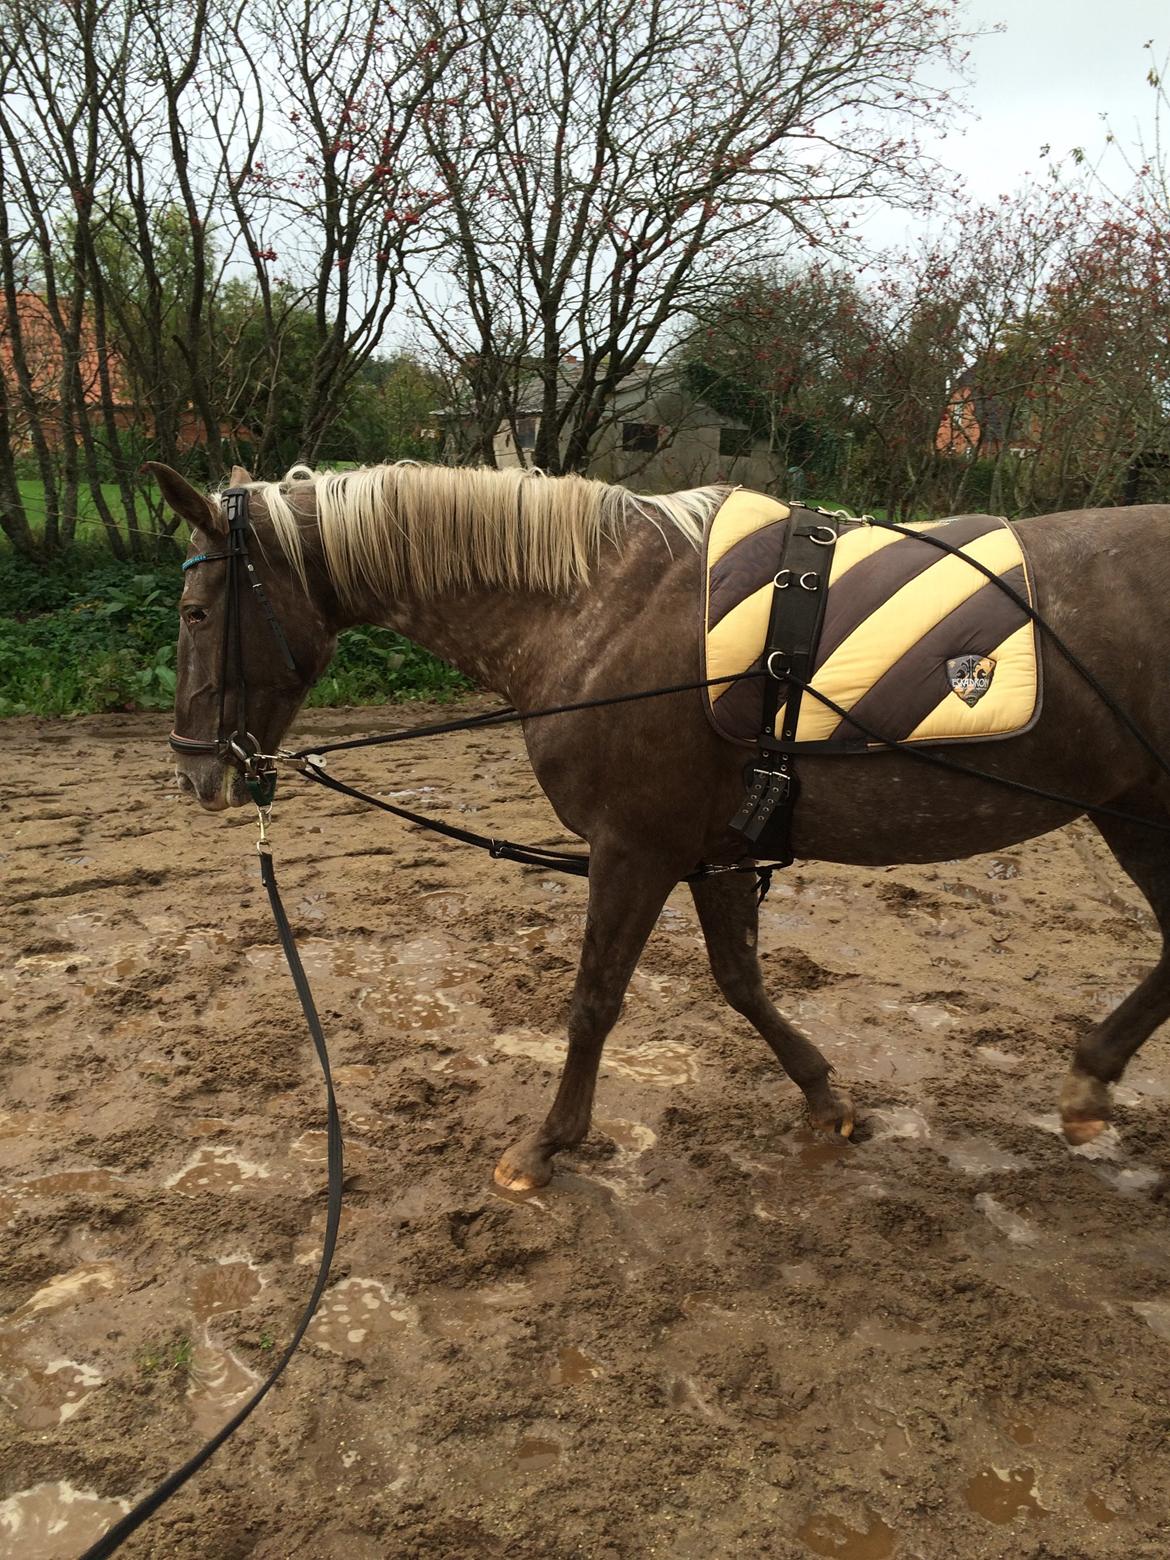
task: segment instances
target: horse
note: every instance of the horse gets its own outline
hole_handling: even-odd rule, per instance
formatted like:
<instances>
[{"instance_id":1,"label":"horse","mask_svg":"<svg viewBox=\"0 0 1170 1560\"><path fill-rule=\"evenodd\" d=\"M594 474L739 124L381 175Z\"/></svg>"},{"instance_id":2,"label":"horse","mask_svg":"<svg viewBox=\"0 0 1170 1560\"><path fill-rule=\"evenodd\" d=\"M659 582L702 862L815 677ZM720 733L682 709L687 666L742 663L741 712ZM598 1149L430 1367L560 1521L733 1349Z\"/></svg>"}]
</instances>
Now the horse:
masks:
<instances>
[{"instance_id":1,"label":"horse","mask_svg":"<svg viewBox=\"0 0 1170 1560\"><path fill-rule=\"evenodd\" d=\"M179 610L175 728L187 746L176 755L180 784L211 812L249 800L239 756L215 738L238 719L227 650L246 679L249 729L264 753L274 753L309 688L326 668L342 629L363 623L388 626L442 657L522 711L695 683L700 660L700 534L731 490L719 485L653 498L578 475L550 477L528 471L389 464L341 473L296 472L285 482L258 482L236 467L231 483L246 487L254 566L271 611L241 611L233 627L225 582L225 506L164 465L150 464L167 504L191 529L190 551ZM1170 780L1155 759L1170 748L1165 602L1170 588L1170 505L1064 512L1026 519L1022 529L1043 615L1149 741L1145 746L1062 657L1045 656L1043 706L1031 729L979 748L979 768L1026 791L922 764L903 751L802 757L791 844L797 858L872 866L936 861L1000 850L1088 816L1153 910L1164 939L1158 962L1118 1007L1077 1041L1059 1102L1064 1134L1075 1145L1098 1137L1111 1118L1110 1090L1145 1039L1170 1015ZM671 891L700 864L734 865L751 853L729 824L744 799L743 752L714 731L696 691L524 721L523 735L534 774L564 826L589 844L588 909L567 1023L568 1055L546 1119L504 1152L493 1172L498 1185L524 1193L549 1182L556 1154L587 1137L602 1050L647 937ZM728 1004L752 1024L804 1097L813 1126L847 1138L854 1128L853 1104L820 1051L780 1013L765 990L757 955L758 898L752 877L728 872L698 877L690 884L715 981ZM970 743L947 750L961 761Z\"/></svg>"}]
</instances>

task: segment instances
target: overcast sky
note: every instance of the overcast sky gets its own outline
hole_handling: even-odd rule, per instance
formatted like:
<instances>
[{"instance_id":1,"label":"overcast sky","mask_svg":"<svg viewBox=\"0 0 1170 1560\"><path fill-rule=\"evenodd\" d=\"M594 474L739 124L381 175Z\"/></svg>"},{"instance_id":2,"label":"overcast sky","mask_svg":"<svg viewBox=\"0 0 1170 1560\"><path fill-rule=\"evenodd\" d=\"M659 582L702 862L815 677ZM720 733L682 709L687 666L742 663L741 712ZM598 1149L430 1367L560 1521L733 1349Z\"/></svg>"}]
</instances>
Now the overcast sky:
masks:
<instances>
[{"instance_id":1,"label":"overcast sky","mask_svg":"<svg viewBox=\"0 0 1170 1560\"><path fill-rule=\"evenodd\" d=\"M1047 142L1056 156L1081 145L1092 158L1104 144L1106 113L1120 142L1134 143L1139 125L1152 130L1155 95L1144 79L1151 64L1162 65L1170 46L1170 0L969 0L967 11L974 26L986 28L1002 22L1003 30L972 45L970 68L973 79L964 96L976 115L934 148L941 161L959 172L974 199L989 200L1018 188L1027 172L1044 168L1038 151ZM906 223L894 215L880 212L865 223L867 238L895 242ZM1142 46L1153 38L1153 51Z\"/></svg>"}]
</instances>

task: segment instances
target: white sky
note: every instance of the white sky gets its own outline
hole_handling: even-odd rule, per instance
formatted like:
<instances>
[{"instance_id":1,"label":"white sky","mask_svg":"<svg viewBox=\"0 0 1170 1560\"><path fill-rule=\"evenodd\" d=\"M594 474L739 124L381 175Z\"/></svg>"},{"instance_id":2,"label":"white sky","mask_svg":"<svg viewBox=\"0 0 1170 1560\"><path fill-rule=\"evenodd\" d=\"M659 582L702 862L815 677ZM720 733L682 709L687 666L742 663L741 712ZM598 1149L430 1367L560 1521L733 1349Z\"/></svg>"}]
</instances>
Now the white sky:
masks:
<instances>
[{"instance_id":1,"label":"white sky","mask_svg":"<svg viewBox=\"0 0 1170 1560\"><path fill-rule=\"evenodd\" d=\"M971 84L963 95L976 116L932 147L939 160L959 173L970 196L985 202L1019 187L1027 172L1044 171L1039 148L1048 142L1055 157L1081 145L1092 160L1104 146L1106 114L1120 143L1135 144L1139 127L1152 131L1155 96L1145 79L1151 65L1162 66L1170 46L1170 0L969 0L967 14L973 27L987 28L1002 22L1004 30L981 39L971 47ZM870 242L895 242L906 233L906 219L889 212L874 212L864 226ZM1153 38L1153 50L1142 47Z\"/></svg>"}]
</instances>

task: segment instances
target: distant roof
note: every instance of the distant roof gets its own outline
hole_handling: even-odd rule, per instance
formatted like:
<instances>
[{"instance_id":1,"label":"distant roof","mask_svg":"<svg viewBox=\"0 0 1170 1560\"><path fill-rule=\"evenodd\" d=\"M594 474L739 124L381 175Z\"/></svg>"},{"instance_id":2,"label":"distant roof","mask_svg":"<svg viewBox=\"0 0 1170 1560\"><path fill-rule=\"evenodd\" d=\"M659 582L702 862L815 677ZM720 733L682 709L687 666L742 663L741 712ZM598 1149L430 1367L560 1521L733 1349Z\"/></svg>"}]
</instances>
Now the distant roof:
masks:
<instances>
[{"instance_id":1,"label":"distant roof","mask_svg":"<svg viewBox=\"0 0 1170 1560\"><path fill-rule=\"evenodd\" d=\"M61 342L47 299L35 292L25 291L16 296L16 319L34 394L47 400L59 400L63 360ZM85 319L81 328L81 352L79 365L84 399L90 404L99 402L101 359L93 339L92 321ZM5 302L0 299L0 372L10 384L16 380L14 332ZM125 406L129 401L120 358L112 351L106 356L117 403Z\"/></svg>"},{"instance_id":2,"label":"distant roof","mask_svg":"<svg viewBox=\"0 0 1170 1560\"><path fill-rule=\"evenodd\" d=\"M636 403L675 385L680 375L679 366L673 363L643 364L617 382L613 399ZM540 416L543 410L545 385L543 375L533 371L522 374L517 386L514 415L518 417ZM560 391L568 391L580 381L583 366L574 358L567 358L558 365L557 376ZM437 418L461 416L458 409L449 406L437 409L433 415ZM564 398L564 394L558 394L558 405Z\"/></svg>"}]
</instances>

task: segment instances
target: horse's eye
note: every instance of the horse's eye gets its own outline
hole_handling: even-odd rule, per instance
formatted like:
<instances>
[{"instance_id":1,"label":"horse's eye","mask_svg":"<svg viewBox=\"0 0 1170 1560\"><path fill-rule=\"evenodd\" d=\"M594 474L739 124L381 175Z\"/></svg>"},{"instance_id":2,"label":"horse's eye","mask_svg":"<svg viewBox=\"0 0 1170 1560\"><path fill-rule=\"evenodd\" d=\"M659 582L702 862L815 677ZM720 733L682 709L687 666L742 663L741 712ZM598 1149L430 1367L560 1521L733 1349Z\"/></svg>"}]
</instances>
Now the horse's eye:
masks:
<instances>
[{"instance_id":1,"label":"horse's eye","mask_svg":"<svg viewBox=\"0 0 1170 1560\"><path fill-rule=\"evenodd\" d=\"M205 621L207 617L207 613L204 608L192 606L184 609L183 616L185 622L192 625L201 623Z\"/></svg>"}]
</instances>

